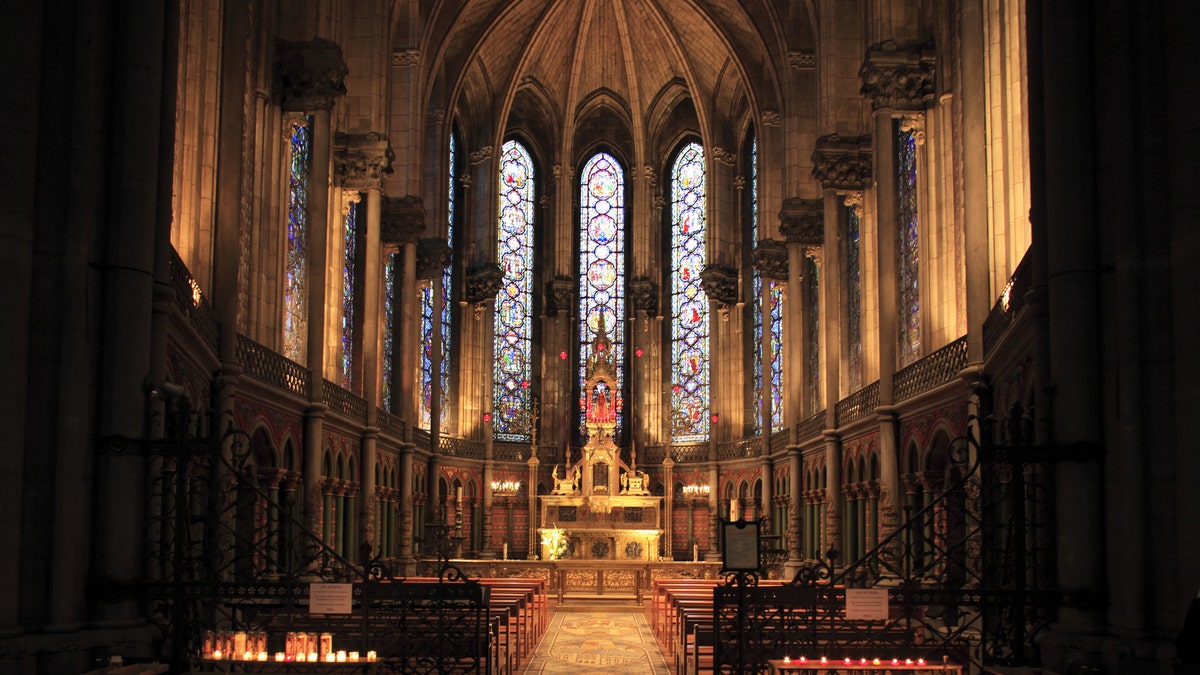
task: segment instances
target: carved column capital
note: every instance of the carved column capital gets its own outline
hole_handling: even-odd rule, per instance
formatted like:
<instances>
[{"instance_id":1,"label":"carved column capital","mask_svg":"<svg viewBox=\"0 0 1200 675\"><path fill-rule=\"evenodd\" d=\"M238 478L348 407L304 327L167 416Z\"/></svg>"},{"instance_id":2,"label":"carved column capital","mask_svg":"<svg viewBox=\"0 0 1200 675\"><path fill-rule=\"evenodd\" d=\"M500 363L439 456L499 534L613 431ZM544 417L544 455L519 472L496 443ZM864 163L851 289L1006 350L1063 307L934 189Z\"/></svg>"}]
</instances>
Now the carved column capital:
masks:
<instances>
[{"instance_id":1,"label":"carved column capital","mask_svg":"<svg viewBox=\"0 0 1200 675\"><path fill-rule=\"evenodd\" d=\"M859 218L863 218L863 213L864 195L862 191L854 191L846 194L844 200L844 205L853 209L854 209L854 215Z\"/></svg>"},{"instance_id":2,"label":"carved column capital","mask_svg":"<svg viewBox=\"0 0 1200 675\"><path fill-rule=\"evenodd\" d=\"M712 156L715 161L727 166L735 166L737 157L735 153L726 150L716 145L712 150Z\"/></svg>"},{"instance_id":3,"label":"carved column capital","mask_svg":"<svg viewBox=\"0 0 1200 675\"><path fill-rule=\"evenodd\" d=\"M547 284L547 295L550 301L548 310L552 312L570 312L575 306L575 282L569 277L559 275Z\"/></svg>"},{"instance_id":4,"label":"carved column capital","mask_svg":"<svg viewBox=\"0 0 1200 675\"><path fill-rule=\"evenodd\" d=\"M724 266L709 264L700 272L701 285L709 299L726 306L738 303L738 276L736 270Z\"/></svg>"},{"instance_id":5,"label":"carved column capital","mask_svg":"<svg viewBox=\"0 0 1200 675\"><path fill-rule=\"evenodd\" d=\"M475 151L468 153L468 160L471 165L476 165L492 159L494 152L493 146L486 146Z\"/></svg>"},{"instance_id":6,"label":"carved column capital","mask_svg":"<svg viewBox=\"0 0 1200 675\"><path fill-rule=\"evenodd\" d=\"M657 284L647 277L636 277L630 280L629 289L629 295L633 311L645 311L648 316L658 316L658 298L659 294Z\"/></svg>"},{"instance_id":7,"label":"carved column capital","mask_svg":"<svg viewBox=\"0 0 1200 675\"><path fill-rule=\"evenodd\" d=\"M920 112L903 115L900 119L900 123L899 127L901 131L911 133L917 145L921 146L925 144L925 114Z\"/></svg>"},{"instance_id":8,"label":"carved column capital","mask_svg":"<svg viewBox=\"0 0 1200 675\"><path fill-rule=\"evenodd\" d=\"M786 281L788 277L788 255L786 243L771 239L766 239L758 242L753 254L753 261L755 268L759 270L764 277L778 281Z\"/></svg>"},{"instance_id":9,"label":"carved column capital","mask_svg":"<svg viewBox=\"0 0 1200 675\"><path fill-rule=\"evenodd\" d=\"M451 261L452 252L445 238L439 237L426 237L417 241L416 267L416 278L421 279L430 279L440 276Z\"/></svg>"},{"instance_id":10,"label":"carved column capital","mask_svg":"<svg viewBox=\"0 0 1200 675\"><path fill-rule=\"evenodd\" d=\"M920 110L932 105L935 94L935 57L931 44L903 46L889 40L877 44L868 49L865 60L859 72L862 83L860 93L871 100L873 110L885 109L900 110Z\"/></svg>"},{"instance_id":11,"label":"carved column capital","mask_svg":"<svg viewBox=\"0 0 1200 675\"><path fill-rule=\"evenodd\" d=\"M471 304L476 304L488 301L493 301L503 284L503 271L499 265L494 263L489 263L467 269L466 277L464 281L464 299Z\"/></svg>"},{"instance_id":12,"label":"carved column capital","mask_svg":"<svg viewBox=\"0 0 1200 675\"><path fill-rule=\"evenodd\" d=\"M318 38L307 41L276 40L275 85L282 108L286 111L309 111L317 109L330 109L337 98L346 93L345 79L348 71L338 44L328 40Z\"/></svg>"},{"instance_id":13,"label":"carved column capital","mask_svg":"<svg viewBox=\"0 0 1200 675\"><path fill-rule=\"evenodd\" d=\"M811 176L820 182L824 189L861 190L868 186L872 175L872 158L871 137L868 135L846 138L841 137L837 134L830 134L819 138L811 158L813 167Z\"/></svg>"},{"instance_id":14,"label":"carved column capital","mask_svg":"<svg viewBox=\"0 0 1200 675\"><path fill-rule=\"evenodd\" d=\"M395 251L402 245L416 242L418 238L425 230L425 213L422 198L412 195L399 198L384 197L381 210L381 242L386 250Z\"/></svg>"},{"instance_id":15,"label":"carved column capital","mask_svg":"<svg viewBox=\"0 0 1200 675\"><path fill-rule=\"evenodd\" d=\"M788 243L795 243L812 246L821 245L824 235L823 204L821 199L806 199L793 197L785 200L779 215L781 224L780 228L781 232L787 239Z\"/></svg>"},{"instance_id":16,"label":"carved column capital","mask_svg":"<svg viewBox=\"0 0 1200 675\"><path fill-rule=\"evenodd\" d=\"M374 132L363 134L337 134L335 139L334 162L335 182L345 188L363 190L373 187L381 187L384 175L392 173L392 164L394 153L391 148L387 136Z\"/></svg>"}]
</instances>

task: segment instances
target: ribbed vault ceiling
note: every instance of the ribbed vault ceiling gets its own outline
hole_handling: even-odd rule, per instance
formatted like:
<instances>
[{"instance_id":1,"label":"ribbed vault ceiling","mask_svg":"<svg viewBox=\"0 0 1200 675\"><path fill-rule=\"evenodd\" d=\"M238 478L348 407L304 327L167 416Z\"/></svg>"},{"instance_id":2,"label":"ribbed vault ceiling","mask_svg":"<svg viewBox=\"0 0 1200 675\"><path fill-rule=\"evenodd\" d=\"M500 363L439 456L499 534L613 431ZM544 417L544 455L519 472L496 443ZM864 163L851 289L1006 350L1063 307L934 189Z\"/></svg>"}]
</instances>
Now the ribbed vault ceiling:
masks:
<instances>
[{"instance_id":1,"label":"ribbed vault ceiling","mask_svg":"<svg viewBox=\"0 0 1200 675\"><path fill-rule=\"evenodd\" d=\"M457 109L502 135L515 101L526 95L537 101L547 132L568 137L599 100L629 125L634 136L656 133L655 124L672 114L671 108L687 98L695 108L695 124L710 129L733 122L738 110L781 110L781 78L785 76L789 51L812 50L811 30L796 30L797 2L785 0L449 0L432 4L418 51L433 74L426 95L429 109Z\"/></svg>"}]
</instances>

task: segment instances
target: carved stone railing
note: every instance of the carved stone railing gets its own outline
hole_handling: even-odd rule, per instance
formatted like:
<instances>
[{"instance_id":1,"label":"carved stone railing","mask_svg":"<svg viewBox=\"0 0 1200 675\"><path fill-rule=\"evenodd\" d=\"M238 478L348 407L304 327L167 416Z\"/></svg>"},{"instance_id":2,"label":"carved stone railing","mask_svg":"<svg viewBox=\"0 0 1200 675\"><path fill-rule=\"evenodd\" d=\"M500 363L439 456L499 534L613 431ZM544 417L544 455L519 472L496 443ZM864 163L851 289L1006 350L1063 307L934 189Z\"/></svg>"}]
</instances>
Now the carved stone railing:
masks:
<instances>
[{"instance_id":1,"label":"carved stone railing","mask_svg":"<svg viewBox=\"0 0 1200 675\"><path fill-rule=\"evenodd\" d=\"M651 445L643 448L639 448L639 463L650 464L660 464L667 457L667 453L669 446L661 445Z\"/></svg>"},{"instance_id":2,"label":"carved stone railing","mask_svg":"<svg viewBox=\"0 0 1200 675\"><path fill-rule=\"evenodd\" d=\"M876 381L845 398L837 403L836 408L837 425L842 426L858 420L867 415L872 414L878 406L879 396L879 382Z\"/></svg>"},{"instance_id":3,"label":"carved stone railing","mask_svg":"<svg viewBox=\"0 0 1200 675\"><path fill-rule=\"evenodd\" d=\"M793 442L792 434L790 429L785 428L773 433L770 438L770 452L772 455L786 451L787 447Z\"/></svg>"},{"instance_id":4,"label":"carved stone railing","mask_svg":"<svg viewBox=\"0 0 1200 675\"><path fill-rule=\"evenodd\" d=\"M718 459L722 460L758 457L761 453L762 441L761 435L746 438L728 442L721 443L718 447Z\"/></svg>"},{"instance_id":5,"label":"carved stone railing","mask_svg":"<svg viewBox=\"0 0 1200 675\"><path fill-rule=\"evenodd\" d=\"M444 456L450 456L471 459L484 459L484 454L485 446L484 442L467 439L442 436L439 439L439 452Z\"/></svg>"},{"instance_id":6,"label":"carved stone railing","mask_svg":"<svg viewBox=\"0 0 1200 675\"><path fill-rule=\"evenodd\" d=\"M299 364L254 341L239 333L237 347L237 359L245 375L308 399L311 389L311 372Z\"/></svg>"},{"instance_id":7,"label":"carved stone railing","mask_svg":"<svg viewBox=\"0 0 1200 675\"><path fill-rule=\"evenodd\" d=\"M800 421L796 426L795 442L799 444L807 441L822 434L826 425L825 422L825 410L822 410Z\"/></svg>"},{"instance_id":8,"label":"carved stone railing","mask_svg":"<svg viewBox=\"0 0 1200 675\"><path fill-rule=\"evenodd\" d=\"M403 441L408 440L407 429L406 423L399 417L381 408L377 409L377 422L379 427L382 431Z\"/></svg>"},{"instance_id":9,"label":"carved stone railing","mask_svg":"<svg viewBox=\"0 0 1200 675\"><path fill-rule=\"evenodd\" d=\"M495 460L500 461L524 461L528 459L530 455L530 446L518 444L506 443L494 443L493 448L493 455Z\"/></svg>"},{"instance_id":10,"label":"carved stone railing","mask_svg":"<svg viewBox=\"0 0 1200 675\"><path fill-rule=\"evenodd\" d=\"M895 401L899 402L920 394L955 379L967 363L967 338L964 336L916 362L904 368L896 373L894 383Z\"/></svg>"},{"instance_id":11,"label":"carved stone railing","mask_svg":"<svg viewBox=\"0 0 1200 675\"><path fill-rule=\"evenodd\" d=\"M324 402L332 412L362 423L366 423L366 400L344 389L337 384L326 379L323 391Z\"/></svg>"},{"instance_id":12,"label":"carved stone railing","mask_svg":"<svg viewBox=\"0 0 1200 675\"><path fill-rule=\"evenodd\" d=\"M708 461L709 457L709 446L706 442L696 444L679 444L670 446L670 452L673 459L678 462L691 462Z\"/></svg>"},{"instance_id":13,"label":"carved stone railing","mask_svg":"<svg viewBox=\"0 0 1200 675\"><path fill-rule=\"evenodd\" d=\"M219 329L215 312L208 300L202 293L198 284L172 246L169 267L170 285L174 289L178 307L193 329L215 354L217 350L218 333Z\"/></svg>"},{"instance_id":14,"label":"carved stone railing","mask_svg":"<svg viewBox=\"0 0 1200 675\"><path fill-rule=\"evenodd\" d=\"M1031 275L1028 255L1017 267L1001 295L997 300L983 324L982 336L985 355L989 355L1001 340L1016 316L1026 304L1025 297L1031 287Z\"/></svg>"}]
</instances>

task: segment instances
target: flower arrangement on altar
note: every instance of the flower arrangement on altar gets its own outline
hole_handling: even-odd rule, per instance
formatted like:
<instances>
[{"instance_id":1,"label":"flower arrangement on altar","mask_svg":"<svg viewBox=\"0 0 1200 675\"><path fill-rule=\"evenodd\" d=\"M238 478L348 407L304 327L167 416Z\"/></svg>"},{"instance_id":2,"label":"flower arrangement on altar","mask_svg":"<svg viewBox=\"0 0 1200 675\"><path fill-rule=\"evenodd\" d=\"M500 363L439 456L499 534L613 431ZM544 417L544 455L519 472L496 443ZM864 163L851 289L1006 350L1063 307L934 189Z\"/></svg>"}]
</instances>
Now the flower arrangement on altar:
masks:
<instances>
[{"instance_id":1,"label":"flower arrangement on altar","mask_svg":"<svg viewBox=\"0 0 1200 675\"><path fill-rule=\"evenodd\" d=\"M557 560L562 558L568 551L568 541L566 531L559 528L555 525L554 527L543 532L541 543L545 549L548 560Z\"/></svg>"}]
</instances>

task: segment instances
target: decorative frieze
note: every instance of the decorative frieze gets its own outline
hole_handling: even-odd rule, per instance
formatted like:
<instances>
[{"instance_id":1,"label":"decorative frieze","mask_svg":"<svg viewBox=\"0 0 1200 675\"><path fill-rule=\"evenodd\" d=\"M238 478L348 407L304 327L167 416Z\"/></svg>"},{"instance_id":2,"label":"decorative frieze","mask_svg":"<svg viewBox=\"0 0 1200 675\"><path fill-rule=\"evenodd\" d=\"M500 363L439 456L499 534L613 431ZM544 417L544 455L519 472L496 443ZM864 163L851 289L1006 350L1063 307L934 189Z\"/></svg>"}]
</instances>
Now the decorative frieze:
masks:
<instances>
[{"instance_id":1,"label":"decorative frieze","mask_svg":"<svg viewBox=\"0 0 1200 675\"><path fill-rule=\"evenodd\" d=\"M872 159L871 136L865 135L856 137L844 138L835 133L819 137L811 159L813 166L811 175L826 189L849 190L861 190L869 186L872 173Z\"/></svg>"},{"instance_id":2,"label":"decorative frieze","mask_svg":"<svg viewBox=\"0 0 1200 675\"><path fill-rule=\"evenodd\" d=\"M335 182L345 188L361 190L381 186L384 175L392 173L392 162L394 158L387 136L374 132L364 134L337 134L335 141L334 160Z\"/></svg>"},{"instance_id":3,"label":"decorative frieze","mask_svg":"<svg viewBox=\"0 0 1200 675\"><path fill-rule=\"evenodd\" d=\"M450 265L452 252L446 239L442 237L424 237L417 242L416 261L416 278L421 279L430 279L441 276L445 269Z\"/></svg>"},{"instance_id":4,"label":"decorative frieze","mask_svg":"<svg viewBox=\"0 0 1200 675\"><path fill-rule=\"evenodd\" d=\"M700 274L701 286L710 300L714 301L726 306L738 303L738 275L736 270L723 266L710 264L705 267Z\"/></svg>"},{"instance_id":5,"label":"decorative frieze","mask_svg":"<svg viewBox=\"0 0 1200 675\"><path fill-rule=\"evenodd\" d=\"M504 272L497 263L487 263L468 269L464 281L464 299L467 303L476 304L494 300L503 283Z\"/></svg>"},{"instance_id":6,"label":"decorative frieze","mask_svg":"<svg viewBox=\"0 0 1200 675\"><path fill-rule=\"evenodd\" d=\"M792 68L803 70L808 70L815 69L816 65L816 61L815 52L809 51L796 50L787 52L787 56L789 64Z\"/></svg>"},{"instance_id":7,"label":"decorative frieze","mask_svg":"<svg viewBox=\"0 0 1200 675\"><path fill-rule=\"evenodd\" d=\"M795 197L785 200L779 215L780 219L780 230L789 243L796 243L804 245L817 246L822 244L824 236L824 229L822 201L818 199L806 199Z\"/></svg>"},{"instance_id":8,"label":"decorative frieze","mask_svg":"<svg viewBox=\"0 0 1200 675\"><path fill-rule=\"evenodd\" d=\"M758 242L753 254L753 263L755 267L766 278L785 282L788 278L788 253L786 243L772 239L766 239Z\"/></svg>"},{"instance_id":9,"label":"decorative frieze","mask_svg":"<svg viewBox=\"0 0 1200 675\"><path fill-rule=\"evenodd\" d=\"M275 86L281 106L286 111L308 111L331 108L337 98L346 93L345 78L349 73L338 44L328 40L317 38L309 41L292 41L280 39L276 41Z\"/></svg>"},{"instance_id":10,"label":"decorative frieze","mask_svg":"<svg viewBox=\"0 0 1200 675\"><path fill-rule=\"evenodd\" d=\"M381 207L381 225L380 240L386 250L395 251L404 244L415 243L426 228L422 198L412 195L399 198L384 198Z\"/></svg>"},{"instance_id":11,"label":"decorative frieze","mask_svg":"<svg viewBox=\"0 0 1200 675\"><path fill-rule=\"evenodd\" d=\"M935 94L935 55L930 44L902 47L893 41L888 40L871 47L859 72L862 83L860 93L870 99L874 110L887 109L902 111L911 110L921 110L932 105Z\"/></svg>"},{"instance_id":12,"label":"decorative frieze","mask_svg":"<svg viewBox=\"0 0 1200 675\"><path fill-rule=\"evenodd\" d=\"M763 110L761 113L761 120L763 125L769 127L778 127L782 126L782 115L776 110Z\"/></svg>"},{"instance_id":13,"label":"decorative frieze","mask_svg":"<svg viewBox=\"0 0 1200 675\"><path fill-rule=\"evenodd\" d=\"M552 312L571 312L575 307L575 281L570 277L559 275L547 284L547 295L551 305L548 309Z\"/></svg>"},{"instance_id":14,"label":"decorative frieze","mask_svg":"<svg viewBox=\"0 0 1200 675\"><path fill-rule=\"evenodd\" d=\"M419 64L420 54L418 50L414 49L397 49L392 52L392 65L398 67L412 67Z\"/></svg>"},{"instance_id":15,"label":"decorative frieze","mask_svg":"<svg viewBox=\"0 0 1200 675\"><path fill-rule=\"evenodd\" d=\"M716 145L712 150L712 156L715 161L728 166L734 166L736 163L736 153L730 152Z\"/></svg>"},{"instance_id":16,"label":"decorative frieze","mask_svg":"<svg viewBox=\"0 0 1200 675\"><path fill-rule=\"evenodd\" d=\"M486 146L468 154L468 160L471 165L476 165L492 159L494 151L493 146Z\"/></svg>"},{"instance_id":17,"label":"decorative frieze","mask_svg":"<svg viewBox=\"0 0 1200 675\"><path fill-rule=\"evenodd\" d=\"M646 277L636 277L630 280L629 289L629 297L633 311L645 311L648 316L658 316L658 301L659 293L657 284L652 280Z\"/></svg>"}]
</instances>

